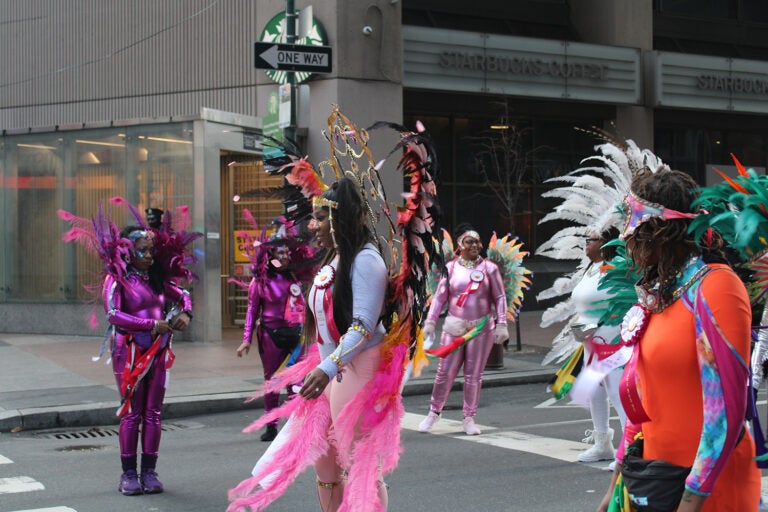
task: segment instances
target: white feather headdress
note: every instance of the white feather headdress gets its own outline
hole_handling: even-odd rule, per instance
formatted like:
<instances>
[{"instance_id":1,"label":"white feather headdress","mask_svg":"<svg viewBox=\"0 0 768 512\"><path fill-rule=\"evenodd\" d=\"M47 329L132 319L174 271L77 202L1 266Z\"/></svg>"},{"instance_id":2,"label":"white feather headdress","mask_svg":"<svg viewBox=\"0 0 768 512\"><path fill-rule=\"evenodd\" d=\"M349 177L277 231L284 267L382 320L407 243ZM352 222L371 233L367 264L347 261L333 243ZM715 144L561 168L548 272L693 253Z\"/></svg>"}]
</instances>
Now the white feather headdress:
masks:
<instances>
[{"instance_id":1,"label":"white feather headdress","mask_svg":"<svg viewBox=\"0 0 768 512\"><path fill-rule=\"evenodd\" d=\"M559 198L563 201L551 212L541 219L539 223L555 220L567 221L573 225L560 229L553 237L539 246L535 254L561 260L580 260L575 271L555 281L553 286L539 293L536 300L543 300L563 296L563 300L547 309L542 315L541 328L562 322L568 322L553 341L553 348L541 363L562 362L579 344L571 334L571 322L577 313L569 296L582 277L589 260L585 256L586 236L592 233L601 233L612 227L622 228L621 206L629 190L632 178L640 169L647 168L656 171L662 168L669 169L651 150L641 150L633 140L621 141L600 130L588 131L607 142L594 147L597 153L582 160L580 167L566 175L549 179L547 183L564 183L559 187L544 193L543 197Z\"/></svg>"}]
</instances>

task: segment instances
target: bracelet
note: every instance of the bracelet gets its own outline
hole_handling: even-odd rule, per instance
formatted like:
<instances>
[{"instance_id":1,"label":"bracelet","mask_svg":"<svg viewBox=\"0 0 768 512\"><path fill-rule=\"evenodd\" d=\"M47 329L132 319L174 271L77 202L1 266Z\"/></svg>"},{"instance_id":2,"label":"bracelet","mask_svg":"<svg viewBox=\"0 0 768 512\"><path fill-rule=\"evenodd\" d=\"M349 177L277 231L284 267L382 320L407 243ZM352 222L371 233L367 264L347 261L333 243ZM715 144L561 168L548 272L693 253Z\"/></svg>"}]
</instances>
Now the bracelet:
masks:
<instances>
[{"instance_id":1,"label":"bracelet","mask_svg":"<svg viewBox=\"0 0 768 512\"><path fill-rule=\"evenodd\" d=\"M157 320L152 321L154 322L153 328L151 330L151 334L156 334L159 328L159 321Z\"/></svg>"},{"instance_id":2,"label":"bracelet","mask_svg":"<svg viewBox=\"0 0 768 512\"><path fill-rule=\"evenodd\" d=\"M339 374L342 372L343 368L343 364L340 358L334 353L332 353L329 357L329 359L335 363L337 367Z\"/></svg>"},{"instance_id":3,"label":"bracelet","mask_svg":"<svg viewBox=\"0 0 768 512\"><path fill-rule=\"evenodd\" d=\"M359 321L355 321L350 325L349 330L356 331L362 333L363 337L367 340L371 338L371 334Z\"/></svg>"},{"instance_id":4,"label":"bracelet","mask_svg":"<svg viewBox=\"0 0 768 512\"><path fill-rule=\"evenodd\" d=\"M181 314L187 314L190 320L192 320L194 317L191 311L189 310L185 310L181 312L183 313Z\"/></svg>"}]
</instances>

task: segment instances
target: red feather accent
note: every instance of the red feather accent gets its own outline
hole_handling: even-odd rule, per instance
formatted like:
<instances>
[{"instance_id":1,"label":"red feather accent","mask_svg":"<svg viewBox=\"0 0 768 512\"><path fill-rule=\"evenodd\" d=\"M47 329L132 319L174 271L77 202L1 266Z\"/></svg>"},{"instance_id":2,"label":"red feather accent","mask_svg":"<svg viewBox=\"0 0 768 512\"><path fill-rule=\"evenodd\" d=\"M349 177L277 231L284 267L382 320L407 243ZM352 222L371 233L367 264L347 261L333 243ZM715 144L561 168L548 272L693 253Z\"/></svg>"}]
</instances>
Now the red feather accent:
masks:
<instances>
[{"instance_id":1,"label":"red feather accent","mask_svg":"<svg viewBox=\"0 0 768 512\"><path fill-rule=\"evenodd\" d=\"M741 185L736 182L731 178L717 169L713 167L713 171L714 170L727 182L736 190L749 196L749 192Z\"/></svg>"},{"instance_id":2,"label":"red feather accent","mask_svg":"<svg viewBox=\"0 0 768 512\"><path fill-rule=\"evenodd\" d=\"M730 155L732 158L737 168L739 173L741 176L745 176L748 174L746 169L732 152Z\"/></svg>"},{"instance_id":3,"label":"red feather accent","mask_svg":"<svg viewBox=\"0 0 768 512\"><path fill-rule=\"evenodd\" d=\"M291 184L300 188L304 197L310 199L320 195L328 188L305 157L297 161L293 166L290 173L285 176L286 180Z\"/></svg>"}]
</instances>

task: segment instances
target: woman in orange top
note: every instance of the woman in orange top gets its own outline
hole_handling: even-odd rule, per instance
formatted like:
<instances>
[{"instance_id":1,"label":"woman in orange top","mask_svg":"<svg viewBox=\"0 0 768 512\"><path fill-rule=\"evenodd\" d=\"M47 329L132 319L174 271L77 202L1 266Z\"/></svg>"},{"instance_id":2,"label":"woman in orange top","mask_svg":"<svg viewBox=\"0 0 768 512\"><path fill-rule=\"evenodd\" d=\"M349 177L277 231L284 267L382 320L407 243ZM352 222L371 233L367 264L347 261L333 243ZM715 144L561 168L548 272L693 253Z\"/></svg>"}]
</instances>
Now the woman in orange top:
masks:
<instances>
[{"instance_id":1,"label":"woman in orange top","mask_svg":"<svg viewBox=\"0 0 768 512\"><path fill-rule=\"evenodd\" d=\"M758 510L760 497L760 472L752 459L755 455L754 443L744 424L746 411L751 309L745 287L716 250L719 238L710 233L702 249L687 229L695 214L691 205L698 185L684 172L663 170L653 173L647 170L635 177L627 201L628 217L624 232L628 253L644 275L637 287L639 303L628 312L622 325L622 342L635 348L622 379L622 400L629 419L620 450L624 449L639 430L644 434L644 459L661 459L679 466L691 467L677 511L741 512ZM611 497L620 468L616 468L611 485L597 511L614 510Z\"/></svg>"}]
</instances>

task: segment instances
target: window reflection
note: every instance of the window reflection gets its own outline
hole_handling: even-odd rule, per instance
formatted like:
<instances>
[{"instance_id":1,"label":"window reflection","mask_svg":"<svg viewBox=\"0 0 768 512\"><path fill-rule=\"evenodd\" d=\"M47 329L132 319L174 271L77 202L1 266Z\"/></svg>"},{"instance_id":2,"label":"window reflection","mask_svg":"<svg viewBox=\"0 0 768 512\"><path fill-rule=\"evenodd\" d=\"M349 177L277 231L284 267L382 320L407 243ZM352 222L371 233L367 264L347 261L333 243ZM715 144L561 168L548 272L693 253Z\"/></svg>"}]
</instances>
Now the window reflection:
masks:
<instances>
[{"instance_id":1,"label":"window reflection","mask_svg":"<svg viewBox=\"0 0 768 512\"><path fill-rule=\"evenodd\" d=\"M58 220L56 211L61 208L85 218L96 216L100 204L106 205L109 197L123 196L142 210L150 206L170 210L181 204L189 205L192 216L193 177L192 122L169 125L135 126L34 135L6 136L0 146L0 214L0 237L3 247L0 263L4 281L0 281L5 300L54 301L92 298L83 286L98 283L102 268L100 260L76 244L62 244L61 237L66 225ZM111 212L112 220L120 227L131 221L120 208Z\"/></svg>"}]
</instances>

